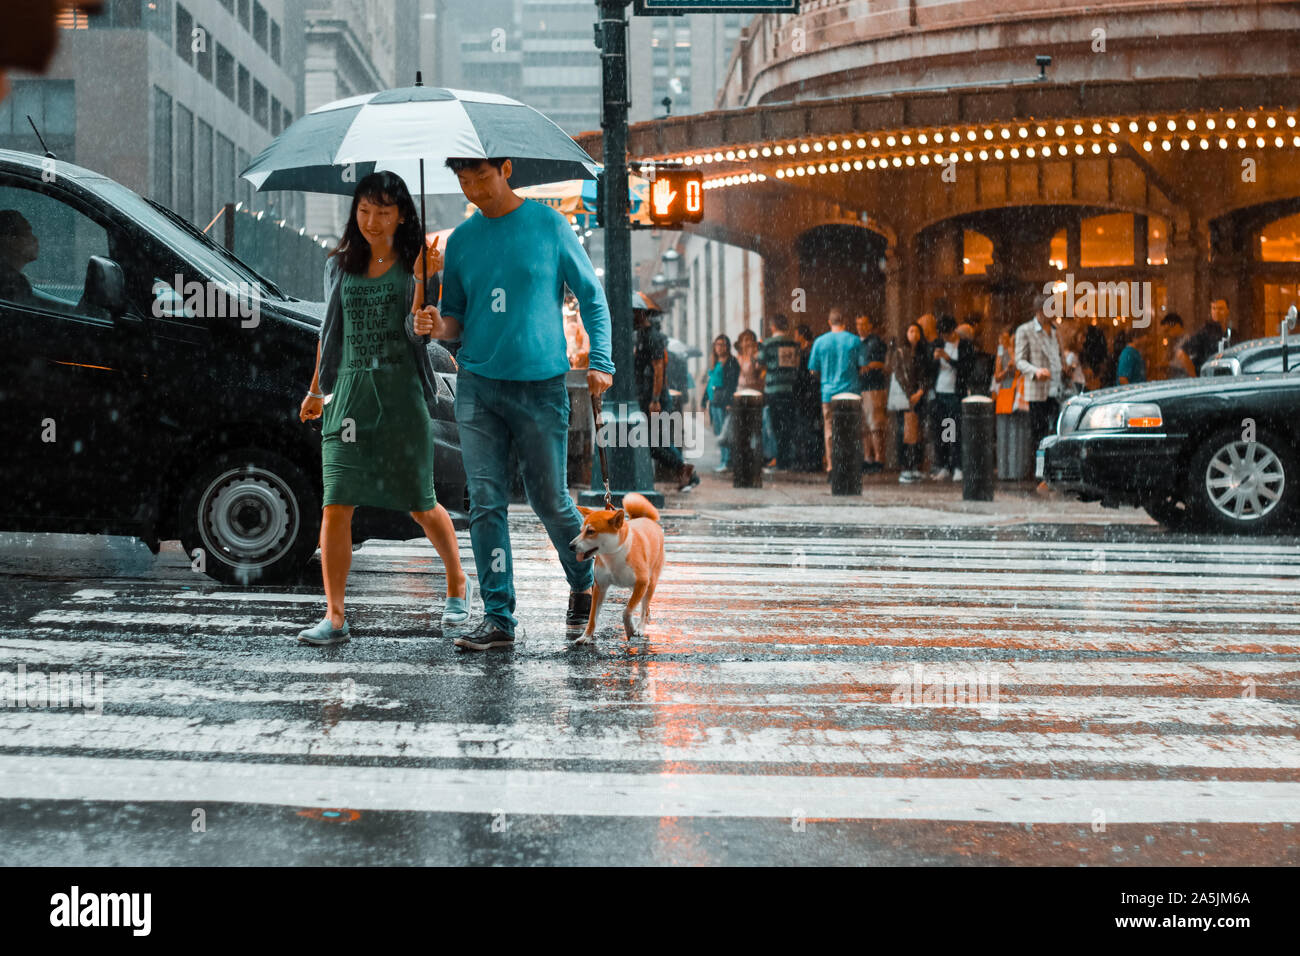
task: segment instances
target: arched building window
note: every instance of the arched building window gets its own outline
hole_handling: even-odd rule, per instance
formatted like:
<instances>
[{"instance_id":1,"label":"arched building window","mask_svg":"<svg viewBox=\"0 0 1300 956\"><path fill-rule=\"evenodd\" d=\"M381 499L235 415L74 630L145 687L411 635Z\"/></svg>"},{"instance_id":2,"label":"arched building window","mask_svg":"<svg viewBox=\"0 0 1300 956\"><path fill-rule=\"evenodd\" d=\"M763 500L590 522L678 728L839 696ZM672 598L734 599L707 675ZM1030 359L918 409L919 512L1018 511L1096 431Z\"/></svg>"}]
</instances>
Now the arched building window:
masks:
<instances>
[{"instance_id":1,"label":"arched building window","mask_svg":"<svg viewBox=\"0 0 1300 956\"><path fill-rule=\"evenodd\" d=\"M1300 263L1300 212L1274 221L1262 229L1259 238L1259 260L1266 262L1281 262Z\"/></svg>"},{"instance_id":2,"label":"arched building window","mask_svg":"<svg viewBox=\"0 0 1300 956\"><path fill-rule=\"evenodd\" d=\"M1070 263L1068 254L1069 242L1067 229L1062 228L1053 235L1050 245L1050 264L1059 271L1064 271Z\"/></svg>"},{"instance_id":3,"label":"arched building window","mask_svg":"<svg viewBox=\"0 0 1300 956\"><path fill-rule=\"evenodd\" d=\"M994 247L992 241L986 236L978 231L967 229L963 231L963 260L962 275L980 275L985 274L988 268L992 264Z\"/></svg>"}]
</instances>

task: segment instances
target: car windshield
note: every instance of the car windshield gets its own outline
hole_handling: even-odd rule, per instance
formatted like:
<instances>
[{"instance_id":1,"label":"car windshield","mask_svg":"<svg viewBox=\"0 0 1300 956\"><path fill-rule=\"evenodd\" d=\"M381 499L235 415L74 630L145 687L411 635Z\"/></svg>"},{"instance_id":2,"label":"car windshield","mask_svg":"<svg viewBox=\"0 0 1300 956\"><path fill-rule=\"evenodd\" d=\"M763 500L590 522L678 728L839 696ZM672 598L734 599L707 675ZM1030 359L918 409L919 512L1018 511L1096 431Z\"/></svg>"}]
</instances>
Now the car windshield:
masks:
<instances>
[{"instance_id":1,"label":"car windshield","mask_svg":"<svg viewBox=\"0 0 1300 956\"><path fill-rule=\"evenodd\" d=\"M166 216L174 223L239 268L247 277L260 284L282 299L288 298L272 281L263 276L236 256L232 251L217 243L209 236L168 208L149 198L144 201Z\"/></svg>"},{"instance_id":2,"label":"car windshield","mask_svg":"<svg viewBox=\"0 0 1300 956\"><path fill-rule=\"evenodd\" d=\"M94 181L94 188L130 217L173 247L184 250L187 256L194 264L233 285L249 283L283 300L290 298L273 283L200 230L163 205L144 198L113 180L99 179Z\"/></svg>"}]
</instances>

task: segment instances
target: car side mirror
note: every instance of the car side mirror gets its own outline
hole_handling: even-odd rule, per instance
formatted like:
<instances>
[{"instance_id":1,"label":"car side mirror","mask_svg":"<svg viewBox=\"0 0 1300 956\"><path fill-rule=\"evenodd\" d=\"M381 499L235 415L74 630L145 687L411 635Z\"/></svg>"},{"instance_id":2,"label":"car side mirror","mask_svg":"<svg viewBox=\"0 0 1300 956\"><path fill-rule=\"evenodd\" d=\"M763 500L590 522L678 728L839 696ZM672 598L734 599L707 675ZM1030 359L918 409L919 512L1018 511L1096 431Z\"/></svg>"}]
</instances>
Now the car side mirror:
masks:
<instances>
[{"instance_id":1,"label":"car side mirror","mask_svg":"<svg viewBox=\"0 0 1300 956\"><path fill-rule=\"evenodd\" d=\"M84 298L87 304L105 310L110 316L115 318L124 312L126 307L125 279L120 265L111 259L92 255L88 260L84 290Z\"/></svg>"}]
</instances>

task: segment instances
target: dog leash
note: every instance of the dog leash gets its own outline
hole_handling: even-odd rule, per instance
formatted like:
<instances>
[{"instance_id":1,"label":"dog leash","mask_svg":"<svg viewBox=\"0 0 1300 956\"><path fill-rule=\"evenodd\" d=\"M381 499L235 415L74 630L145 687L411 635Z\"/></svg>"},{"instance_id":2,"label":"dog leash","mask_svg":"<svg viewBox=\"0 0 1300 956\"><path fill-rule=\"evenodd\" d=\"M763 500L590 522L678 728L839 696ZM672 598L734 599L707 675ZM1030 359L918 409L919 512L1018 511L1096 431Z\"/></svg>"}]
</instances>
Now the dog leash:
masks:
<instances>
[{"instance_id":1,"label":"dog leash","mask_svg":"<svg viewBox=\"0 0 1300 956\"><path fill-rule=\"evenodd\" d=\"M591 394L595 431L593 438L599 456L605 495L605 505L607 510L614 510L609 482L609 475L605 449L599 438L602 428L601 403L601 395Z\"/></svg>"}]
</instances>

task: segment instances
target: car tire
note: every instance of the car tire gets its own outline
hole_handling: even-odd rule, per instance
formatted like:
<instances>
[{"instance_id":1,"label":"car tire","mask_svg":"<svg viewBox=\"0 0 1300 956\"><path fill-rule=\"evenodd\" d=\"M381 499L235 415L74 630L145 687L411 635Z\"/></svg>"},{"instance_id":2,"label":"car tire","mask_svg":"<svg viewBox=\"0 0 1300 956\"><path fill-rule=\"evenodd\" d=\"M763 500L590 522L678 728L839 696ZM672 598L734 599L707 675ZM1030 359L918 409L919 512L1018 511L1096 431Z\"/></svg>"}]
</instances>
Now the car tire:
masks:
<instances>
[{"instance_id":1,"label":"car tire","mask_svg":"<svg viewBox=\"0 0 1300 956\"><path fill-rule=\"evenodd\" d=\"M319 495L300 467L279 454L252 447L219 454L197 470L189 480L180 498L181 543L192 560L202 559L202 571L223 583L242 585L279 583L299 576L317 548L320 522Z\"/></svg>"},{"instance_id":2,"label":"car tire","mask_svg":"<svg viewBox=\"0 0 1300 956\"><path fill-rule=\"evenodd\" d=\"M1172 531L1181 531L1192 525L1193 517L1192 511L1181 498L1173 495L1167 495L1161 498L1148 499L1142 506L1149 516L1167 530Z\"/></svg>"},{"instance_id":3,"label":"car tire","mask_svg":"<svg viewBox=\"0 0 1300 956\"><path fill-rule=\"evenodd\" d=\"M1192 508L1199 521L1214 530L1235 534L1276 532L1292 523L1296 515L1296 498L1300 491L1300 471L1295 450L1289 442L1273 433L1259 429L1253 442L1243 441L1240 429L1230 428L1217 433L1202 443L1192 459L1189 488Z\"/></svg>"}]
</instances>

